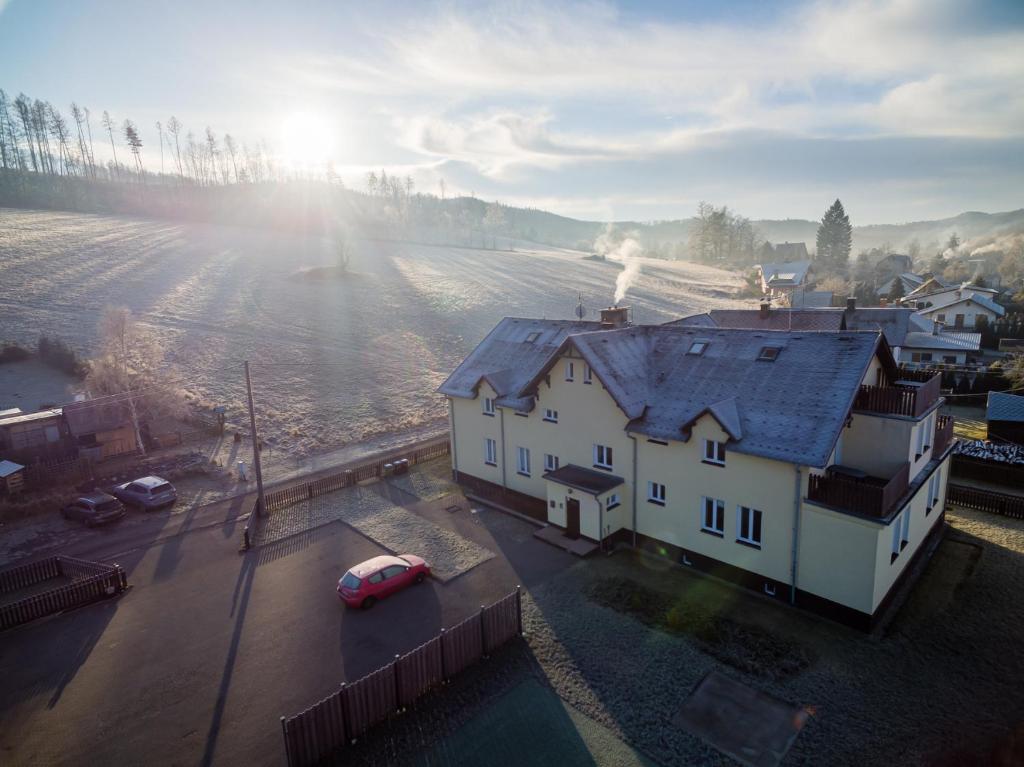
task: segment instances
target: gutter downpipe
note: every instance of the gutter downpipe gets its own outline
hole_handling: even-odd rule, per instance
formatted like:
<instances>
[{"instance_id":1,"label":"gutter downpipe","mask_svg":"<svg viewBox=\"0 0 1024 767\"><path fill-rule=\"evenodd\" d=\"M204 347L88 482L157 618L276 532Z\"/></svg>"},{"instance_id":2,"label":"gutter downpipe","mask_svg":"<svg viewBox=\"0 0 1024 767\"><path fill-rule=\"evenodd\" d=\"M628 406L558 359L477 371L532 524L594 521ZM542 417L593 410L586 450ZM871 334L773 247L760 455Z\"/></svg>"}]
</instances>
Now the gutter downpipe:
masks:
<instances>
[{"instance_id":1,"label":"gutter downpipe","mask_svg":"<svg viewBox=\"0 0 1024 767\"><path fill-rule=\"evenodd\" d=\"M457 484L459 480L456 433L454 413L454 403L452 398L448 396L449 408L450 427L451 437L451 451L453 462L453 470L454 480Z\"/></svg>"},{"instance_id":2,"label":"gutter downpipe","mask_svg":"<svg viewBox=\"0 0 1024 767\"><path fill-rule=\"evenodd\" d=\"M594 497L599 509L599 547L603 554L605 550L604 531L603 513L604 515L604 503L595 495Z\"/></svg>"},{"instance_id":3,"label":"gutter downpipe","mask_svg":"<svg viewBox=\"0 0 1024 767\"><path fill-rule=\"evenodd\" d=\"M794 606L796 602L798 554L798 542L801 502L802 468L799 464L794 467L795 472L794 512L793 525L791 576L791 592L790 601Z\"/></svg>"},{"instance_id":4,"label":"gutter downpipe","mask_svg":"<svg viewBox=\"0 0 1024 767\"><path fill-rule=\"evenodd\" d=\"M638 539L637 522L637 457L638 445L637 438L627 432L627 437L631 439L633 443L633 453L632 500L632 543L633 549L637 547L637 537Z\"/></svg>"},{"instance_id":5,"label":"gutter downpipe","mask_svg":"<svg viewBox=\"0 0 1024 767\"><path fill-rule=\"evenodd\" d=\"M505 441L504 418L504 408L499 408L500 431L501 441L501 461L502 483L503 488L507 489L506 472L506 456Z\"/></svg>"}]
</instances>

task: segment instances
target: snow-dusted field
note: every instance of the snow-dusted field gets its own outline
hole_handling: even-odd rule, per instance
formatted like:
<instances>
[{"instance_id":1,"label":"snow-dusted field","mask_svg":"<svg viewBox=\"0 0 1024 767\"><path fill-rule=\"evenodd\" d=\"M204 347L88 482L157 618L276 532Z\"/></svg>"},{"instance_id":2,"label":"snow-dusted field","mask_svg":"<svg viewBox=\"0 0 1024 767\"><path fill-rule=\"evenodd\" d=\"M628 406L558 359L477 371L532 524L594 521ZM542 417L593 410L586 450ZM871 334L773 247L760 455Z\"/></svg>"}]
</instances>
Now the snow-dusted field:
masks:
<instances>
[{"instance_id":1,"label":"snow-dusted field","mask_svg":"<svg viewBox=\"0 0 1024 767\"><path fill-rule=\"evenodd\" d=\"M261 430L282 450L305 454L398 432L437 430L443 426L444 402L433 390L503 315L571 318L579 292L592 317L611 301L619 265L582 259L579 253L554 250L501 252L383 242L355 242L354 275L344 279L309 279L300 276L301 269L332 264L332 253L326 240L274 231L107 216L0 209L0 337L32 343L41 332L59 335L86 352L95 345L97 320L105 304L127 305L162 339L167 359L186 387L206 403L228 405L230 422L244 423L243 359L251 360ZM712 268L683 263L647 262L626 298L639 322L658 322L710 308L737 305L729 296L739 284L737 276Z\"/></svg>"}]
</instances>

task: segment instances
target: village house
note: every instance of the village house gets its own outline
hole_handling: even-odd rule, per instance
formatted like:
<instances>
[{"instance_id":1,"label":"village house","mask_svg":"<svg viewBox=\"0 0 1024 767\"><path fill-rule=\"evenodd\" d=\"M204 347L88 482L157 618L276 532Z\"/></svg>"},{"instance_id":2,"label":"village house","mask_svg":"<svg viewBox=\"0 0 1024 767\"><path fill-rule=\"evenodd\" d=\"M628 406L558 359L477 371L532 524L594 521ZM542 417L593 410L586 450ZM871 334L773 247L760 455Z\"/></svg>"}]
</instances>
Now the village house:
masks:
<instances>
[{"instance_id":1,"label":"village house","mask_svg":"<svg viewBox=\"0 0 1024 767\"><path fill-rule=\"evenodd\" d=\"M59 459L74 454L74 447L62 415L62 409L58 407L30 413L22 413L18 407L0 412L0 457L24 463L40 460Z\"/></svg>"},{"instance_id":2,"label":"village house","mask_svg":"<svg viewBox=\"0 0 1024 767\"><path fill-rule=\"evenodd\" d=\"M918 314L933 321L958 328L982 329L1005 315L1005 308L994 301L994 297L999 294L996 289L980 288L972 286L964 286L922 296L910 304L916 307Z\"/></svg>"},{"instance_id":3,"label":"village house","mask_svg":"<svg viewBox=\"0 0 1024 767\"><path fill-rule=\"evenodd\" d=\"M730 329L693 325L630 326L622 308L603 311L601 323L507 318L501 321L438 389L448 398L454 474L473 492L514 500L520 510L606 550L622 545L638 547L844 622L868 629L885 611L897 587L942 528L953 422L940 416L939 378L900 372L882 332Z\"/></svg>"},{"instance_id":4,"label":"village house","mask_svg":"<svg viewBox=\"0 0 1024 767\"><path fill-rule=\"evenodd\" d=\"M813 266L811 260L801 260L757 265L758 274L762 293L776 299L786 297L789 301L794 293L802 293L810 290L813 271Z\"/></svg>"},{"instance_id":5,"label":"village house","mask_svg":"<svg viewBox=\"0 0 1024 767\"><path fill-rule=\"evenodd\" d=\"M986 416L987 424L987 433L990 440L1015 444L1024 444L1024 396L1007 392L990 391L988 394Z\"/></svg>"}]
</instances>

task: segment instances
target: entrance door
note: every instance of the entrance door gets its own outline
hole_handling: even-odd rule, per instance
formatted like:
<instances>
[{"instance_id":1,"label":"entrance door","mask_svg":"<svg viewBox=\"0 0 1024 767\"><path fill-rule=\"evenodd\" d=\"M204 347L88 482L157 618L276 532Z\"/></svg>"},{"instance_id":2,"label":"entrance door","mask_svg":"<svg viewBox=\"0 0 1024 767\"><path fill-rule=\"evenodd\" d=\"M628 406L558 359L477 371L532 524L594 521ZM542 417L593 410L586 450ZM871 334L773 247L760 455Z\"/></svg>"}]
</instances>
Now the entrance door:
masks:
<instances>
[{"instance_id":1,"label":"entrance door","mask_svg":"<svg viewBox=\"0 0 1024 767\"><path fill-rule=\"evenodd\" d=\"M566 537L571 539L575 539L579 538L580 532L580 504L578 499L568 498L566 505L567 510Z\"/></svg>"}]
</instances>

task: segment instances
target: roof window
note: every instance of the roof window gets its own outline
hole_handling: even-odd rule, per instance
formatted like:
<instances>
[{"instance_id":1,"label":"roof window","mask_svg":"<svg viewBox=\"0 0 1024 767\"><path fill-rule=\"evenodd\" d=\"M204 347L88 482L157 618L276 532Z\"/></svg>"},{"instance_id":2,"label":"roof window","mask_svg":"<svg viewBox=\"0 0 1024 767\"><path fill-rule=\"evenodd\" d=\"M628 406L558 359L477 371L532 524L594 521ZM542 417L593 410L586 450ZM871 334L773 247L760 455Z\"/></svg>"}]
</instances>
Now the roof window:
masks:
<instances>
[{"instance_id":1,"label":"roof window","mask_svg":"<svg viewBox=\"0 0 1024 767\"><path fill-rule=\"evenodd\" d=\"M528 343L533 343L539 338L540 334L539 332L532 332L527 336L526 341Z\"/></svg>"},{"instance_id":2,"label":"roof window","mask_svg":"<svg viewBox=\"0 0 1024 767\"><path fill-rule=\"evenodd\" d=\"M691 344L687 354L699 356L703 354L709 344L709 341L697 340Z\"/></svg>"},{"instance_id":3,"label":"roof window","mask_svg":"<svg viewBox=\"0 0 1024 767\"><path fill-rule=\"evenodd\" d=\"M760 352L757 359L767 361L774 361L778 356L781 350L780 347L772 346L766 346L761 348Z\"/></svg>"}]
</instances>

